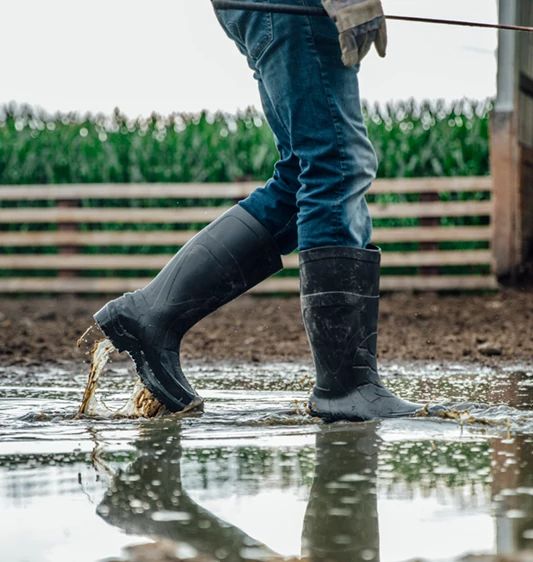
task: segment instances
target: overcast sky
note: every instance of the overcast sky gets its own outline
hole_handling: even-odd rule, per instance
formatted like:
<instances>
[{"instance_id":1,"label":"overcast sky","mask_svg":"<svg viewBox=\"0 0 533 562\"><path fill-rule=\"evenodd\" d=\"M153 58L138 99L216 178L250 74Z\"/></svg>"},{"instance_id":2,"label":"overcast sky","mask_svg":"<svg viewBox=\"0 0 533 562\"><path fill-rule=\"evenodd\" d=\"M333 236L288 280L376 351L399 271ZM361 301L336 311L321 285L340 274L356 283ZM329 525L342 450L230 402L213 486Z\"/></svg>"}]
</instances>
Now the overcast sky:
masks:
<instances>
[{"instance_id":1,"label":"overcast sky","mask_svg":"<svg viewBox=\"0 0 533 562\"><path fill-rule=\"evenodd\" d=\"M245 61L218 25L208 0L2 0L0 4L1 32L0 103L14 101L35 104L50 110L112 111L116 105L131 116L152 112L193 111L203 109L231 111L251 105L260 106L255 85ZM496 94L496 31L389 21L389 55L383 60L373 54L364 61L360 76L362 96L371 102L412 97L456 99L464 96L482 99ZM388 14L414 15L497 22L496 0L382 0Z\"/></svg>"}]
</instances>

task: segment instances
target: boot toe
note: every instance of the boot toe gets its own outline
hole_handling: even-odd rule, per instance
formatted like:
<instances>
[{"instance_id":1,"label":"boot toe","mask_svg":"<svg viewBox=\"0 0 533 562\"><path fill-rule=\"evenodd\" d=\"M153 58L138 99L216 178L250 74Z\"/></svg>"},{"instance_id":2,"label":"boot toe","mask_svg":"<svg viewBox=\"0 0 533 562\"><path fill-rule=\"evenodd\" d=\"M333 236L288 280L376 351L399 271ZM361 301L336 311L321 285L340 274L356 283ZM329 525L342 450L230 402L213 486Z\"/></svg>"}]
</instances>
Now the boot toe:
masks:
<instances>
[{"instance_id":1,"label":"boot toe","mask_svg":"<svg viewBox=\"0 0 533 562\"><path fill-rule=\"evenodd\" d=\"M146 341L144 335L146 331L139 327L135 328L137 322L131 310L127 308L129 295L127 294L110 302L93 316L100 329L109 339L118 351L125 351L133 359L138 374L142 382L155 397L172 412L179 412L192 409L201 405L203 401L187 381L181 369L178 350L159 348L153 341Z\"/></svg>"},{"instance_id":2,"label":"boot toe","mask_svg":"<svg viewBox=\"0 0 533 562\"><path fill-rule=\"evenodd\" d=\"M413 416L422 409L422 405L400 399L387 389L379 385L371 383L357 387L349 393L340 397L323 397L313 393L309 402L309 408L311 413L328 421L343 420L363 421L368 420Z\"/></svg>"},{"instance_id":3,"label":"boot toe","mask_svg":"<svg viewBox=\"0 0 533 562\"><path fill-rule=\"evenodd\" d=\"M198 407L204 402L187 381L179 365L179 354L175 351L148 348L130 354L135 363L137 372L142 381L154 396L172 412L180 412Z\"/></svg>"}]
</instances>

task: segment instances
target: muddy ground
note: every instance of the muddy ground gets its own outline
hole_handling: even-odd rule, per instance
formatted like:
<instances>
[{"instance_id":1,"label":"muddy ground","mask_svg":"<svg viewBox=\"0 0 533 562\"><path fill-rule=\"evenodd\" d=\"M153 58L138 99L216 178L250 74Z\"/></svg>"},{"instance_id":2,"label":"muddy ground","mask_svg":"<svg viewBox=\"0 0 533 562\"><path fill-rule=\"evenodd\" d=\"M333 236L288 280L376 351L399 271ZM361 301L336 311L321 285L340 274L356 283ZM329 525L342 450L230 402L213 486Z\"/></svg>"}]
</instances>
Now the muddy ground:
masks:
<instances>
[{"instance_id":1,"label":"muddy ground","mask_svg":"<svg viewBox=\"0 0 533 562\"><path fill-rule=\"evenodd\" d=\"M486 295L391 294L382 297L379 348L380 358L391 360L469 360L485 362L533 360L533 289L521 290L508 290ZM183 356L190 359L211 361L216 360L262 361L267 360L298 361L310 358L300 315L298 298L265 298L245 296L221 309L193 328L184 341ZM0 298L0 366L78 360L82 358L74 343L90 323L91 315L105 302L104 298L85 299L72 297L42 298Z\"/></svg>"}]
</instances>

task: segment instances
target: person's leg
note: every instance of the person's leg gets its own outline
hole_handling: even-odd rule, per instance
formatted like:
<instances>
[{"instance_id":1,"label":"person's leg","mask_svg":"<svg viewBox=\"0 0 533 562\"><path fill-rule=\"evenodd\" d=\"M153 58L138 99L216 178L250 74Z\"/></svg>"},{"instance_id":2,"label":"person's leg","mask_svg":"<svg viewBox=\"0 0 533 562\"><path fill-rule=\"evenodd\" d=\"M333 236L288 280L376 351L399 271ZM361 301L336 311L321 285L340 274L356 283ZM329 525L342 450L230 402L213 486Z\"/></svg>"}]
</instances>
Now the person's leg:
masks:
<instances>
[{"instance_id":1,"label":"person's leg","mask_svg":"<svg viewBox=\"0 0 533 562\"><path fill-rule=\"evenodd\" d=\"M295 16L238 10L217 10L216 14L225 31L245 56L258 81L266 117L281 147L282 158L272 179L264 189L252 194L244 206L272 232L287 216L284 203L294 194L298 213L298 246L300 250L327 245L365 246L371 238L371 223L364 195L375 176L377 164L375 153L368 138L361 111L356 68L347 68L342 64L336 28L330 18ZM298 0L300 4L321 5L320 0Z\"/></svg>"},{"instance_id":2,"label":"person's leg","mask_svg":"<svg viewBox=\"0 0 533 562\"><path fill-rule=\"evenodd\" d=\"M273 14L238 10L214 10L219 22L228 36L246 58L257 82L263 111L274 137L280 157L274 167L273 175L264 186L257 189L238 204L258 220L274 238L282 254L288 254L295 250L298 244L296 223L298 211L296 203L296 194L300 186L299 177L301 171L299 159L292 150L290 134L277 110L276 105L271 99L262 79L256 63L267 50L274 37Z\"/></svg>"},{"instance_id":3,"label":"person's leg","mask_svg":"<svg viewBox=\"0 0 533 562\"><path fill-rule=\"evenodd\" d=\"M296 202L296 194L299 188L299 181L300 167L298 159L290 148L290 139L277 115L260 79L256 76L258 83L263 109L268 122L273 132L280 157L275 165L272 177L266 182L265 186L257 189L248 197L239 203L245 209L260 222L261 222L274 238L282 254L289 254L298 247L297 232L297 220L298 210Z\"/></svg>"},{"instance_id":4,"label":"person's leg","mask_svg":"<svg viewBox=\"0 0 533 562\"><path fill-rule=\"evenodd\" d=\"M368 137L362 114L357 73L358 67L347 68L342 64L336 28L330 18L279 15L272 15L273 39L254 64L277 115L290 136L291 148L300 163L299 188L297 194L298 218L298 245L300 250L331 245L365 248L371 237L371 222L364 196L376 176L377 158ZM321 5L320 0L300 0L299 4Z\"/></svg>"},{"instance_id":5,"label":"person's leg","mask_svg":"<svg viewBox=\"0 0 533 562\"><path fill-rule=\"evenodd\" d=\"M302 314L317 372L317 381L310 400L310 408L314 414L331 419L363 419L413 414L420 406L399 399L384 388L378 374L376 358L380 255L378 249L368 247L371 236L371 221L364 195L376 175L377 161L364 124L359 95L357 69L343 66L335 25L329 18L233 11L224 14L225 24L254 69L275 116L275 126L289 137L291 151L299 162L298 188L296 193L298 244L300 252ZM320 0L297 0L300 5L321 5ZM258 204L250 210L258 216L263 206ZM263 212L270 216L276 209L275 204ZM258 201L259 193L250 197Z\"/></svg>"}]
</instances>

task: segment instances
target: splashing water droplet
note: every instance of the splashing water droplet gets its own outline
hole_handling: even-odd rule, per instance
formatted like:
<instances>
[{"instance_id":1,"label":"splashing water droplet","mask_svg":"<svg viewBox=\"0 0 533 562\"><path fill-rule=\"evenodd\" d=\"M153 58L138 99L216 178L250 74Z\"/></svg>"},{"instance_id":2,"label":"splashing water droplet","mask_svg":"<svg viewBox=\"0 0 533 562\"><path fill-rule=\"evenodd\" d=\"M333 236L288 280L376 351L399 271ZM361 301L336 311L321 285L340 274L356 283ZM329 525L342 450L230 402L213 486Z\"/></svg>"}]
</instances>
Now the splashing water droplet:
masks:
<instances>
[{"instance_id":1,"label":"splashing water droplet","mask_svg":"<svg viewBox=\"0 0 533 562\"><path fill-rule=\"evenodd\" d=\"M109 339L95 340L91 350L91 361L89 375L77 416L122 417L132 418L141 417L150 418L172 413L157 400L145 386L137 375L132 393L125 404L118 408L109 407L98 393L103 373L112 353L117 351ZM81 337L78 341L78 347L87 343L87 337L95 327L91 326Z\"/></svg>"}]
</instances>

